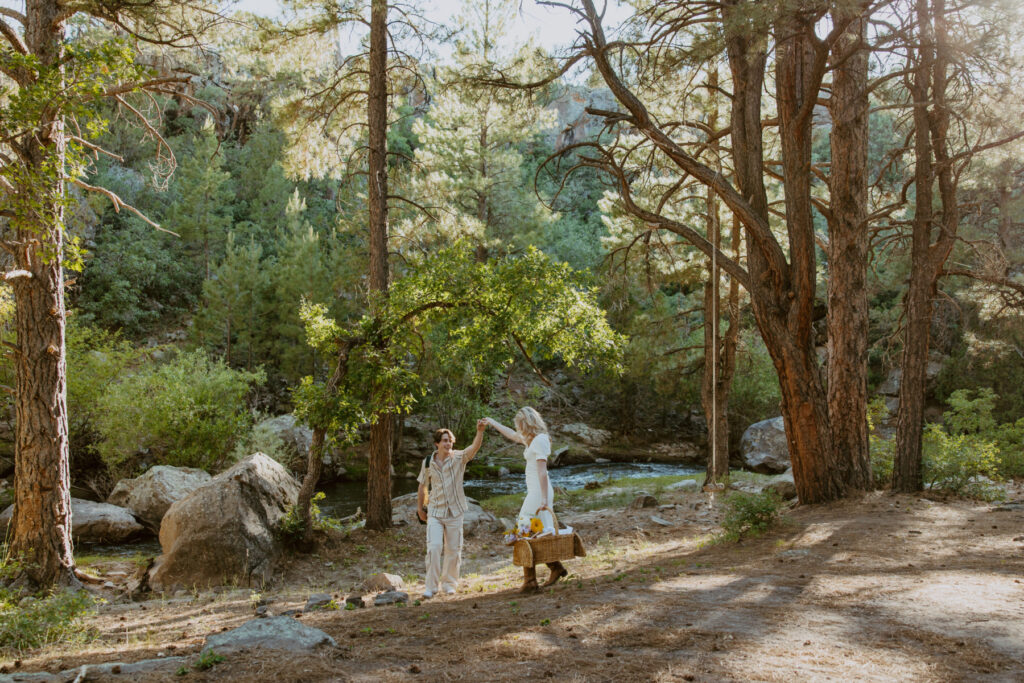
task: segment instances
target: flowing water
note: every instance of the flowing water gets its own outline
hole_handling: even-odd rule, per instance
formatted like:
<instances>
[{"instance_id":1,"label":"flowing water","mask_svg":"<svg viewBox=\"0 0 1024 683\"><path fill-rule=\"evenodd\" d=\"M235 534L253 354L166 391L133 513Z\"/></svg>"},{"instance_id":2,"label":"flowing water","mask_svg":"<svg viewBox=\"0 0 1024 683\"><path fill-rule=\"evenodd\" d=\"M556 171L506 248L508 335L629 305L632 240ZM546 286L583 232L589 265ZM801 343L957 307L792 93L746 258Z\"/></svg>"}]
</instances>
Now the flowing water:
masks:
<instances>
[{"instance_id":1,"label":"flowing water","mask_svg":"<svg viewBox=\"0 0 1024 683\"><path fill-rule=\"evenodd\" d=\"M568 490L580 489L588 482L624 478L641 478L663 476L682 476L698 473L701 469L672 464L637 462L608 462L571 465L550 470L549 474L553 485ZM365 481L334 483L323 488L326 498L318 503L322 512L333 517L343 517L355 513L358 508L365 508L366 490ZM523 474L515 473L500 479L478 479L465 481L465 490L467 495L478 500L506 494L525 494L525 480ZM148 537L134 542L116 545L76 545L76 554L91 554L128 559L141 555L154 556L160 554L160 546L156 538ZM416 491L418 485L414 479L394 478L392 496L396 497Z\"/></svg>"},{"instance_id":2,"label":"flowing water","mask_svg":"<svg viewBox=\"0 0 1024 683\"><path fill-rule=\"evenodd\" d=\"M569 490L582 488L587 482L623 478L641 478L663 476L683 476L703 471L696 468L670 464L638 462L610 462L572 465L548 470L553 485ZM323 488L326 498L320 502L321 511L333 517L342 517L352 514L359 508L365 508L366 489L365 482L342 482ZM500 479L478 479L465 481L465 491L467 495L478 500L506 494L525 494L525 480L523 474L515 473ZM392 496L396 497L417 491L418 483L413 479L395 478L393 482Z\"/></svg>"}]
</instances>

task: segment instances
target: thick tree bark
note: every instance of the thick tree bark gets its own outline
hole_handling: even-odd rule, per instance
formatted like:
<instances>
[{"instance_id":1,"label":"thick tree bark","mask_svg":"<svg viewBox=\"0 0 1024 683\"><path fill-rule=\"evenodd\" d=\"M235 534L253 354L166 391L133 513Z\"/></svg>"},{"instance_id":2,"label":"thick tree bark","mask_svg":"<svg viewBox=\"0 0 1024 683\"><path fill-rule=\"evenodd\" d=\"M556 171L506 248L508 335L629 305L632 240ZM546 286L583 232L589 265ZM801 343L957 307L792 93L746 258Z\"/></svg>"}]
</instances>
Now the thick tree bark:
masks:
<instances>
[{"instance_id":1,"label":"thick tree bark","mask_svg":"<svg viewBox=\"0 0 1024 683\"><path fill-rule=\"evenodd\" d=\"M387 0L372 0L371 8L368 93L369 199L370 264L369 283L371 305L376 306L387 296L389 283L388 248L388 205L387 130ZM393 420L392 415L382 415L371 425L367 490L367 529L386 530L391 526L391 456Z\"/></svg>"},{"instance_id":2,"label":"thick tree bark","mask_svg":"<svg viewBox=\"0 0 1024 683\"><path fill-rule=\"evenodd\" d=\"M6 276L14 290L17 339L16 370L16 436L14 513L9 531L10 553L24 561L24 578L33 585L76 584L72 554L68 422L66 398L65 315L62 261L65 189L62 175L65 157L65 137L63 121L59 112L51 111L45 114L35 135L26 140L18 154L26 169L23 184L16 188L19 217L12 220L17 247L14 270ZM45 68L53 68L62 61L64 32L58 3L52 0L29 0L26 7L27 24L24 42Z\"/></svg>"},{"instance_id":3,"label":"thick tree bark","mask_svg":"<svg viewBox=\"0 0 1024 683\"><path fill-rule=\"evenodd\" d=\"M916 64L911 77L910 88L913 99L916 198L912 230L910 283L904 301L905 334L897 421L893 489L908 492L922 490L922 442L926 377L932 310L931 302L936 292L938 278L954 244L960 216L957 201L957 178L949 158L947 135L950 117L946 103L949 60L944 0L937 0L930 6L927 0L918 0L916 9L919 33ZM934 190L938 180L941 216L935 215ZM939 227L937 239L932 243L932 233L937 222Z\"/></svg>"},{"instance_id":4,"label":"thick tree bark","mask_svg":"<svg viewBox=\"0 0 1024 683\"><path fill-rule=\"evenodd\" d=\"M868 53L864 46L866 22L858 16L859 8L843 5L833 13L836 25L848 23L849 27L838 40L833 50L832 92L830 111L832 121L831 140L830 197L827 295L828 299L828 342L827 383L829 418L837 464L850 469L844 479L853 487L867 489L871 488L871 476L867 420L867 362L869 318L866 278L869 247L867 224L868 181L867 176L868 144Z\"/></svg>"},{"instance_id":5,"label":"thick tree bark","mask_svg":"<svg viewBox=\"0 0 1024 683\"><path fill-rule=\"evenodd\" d=\"M827 65L828 46L814 35L815 14L799 6L786 5L775 19L776 55L776 83L785 194L788 243L785 249L772 232L765 190L760 100L768 49L762 12L751 11L753 3L725 0L721 5L728 58L733 76L731 131L735 188L723 175L694 158L656 122L636 95L624 84L612 64L598 14L592 0L581 0L591 27L589 54L603 79L628 114L627 122L684 172L713 189L726 206L743 222L747 240L747 272L733 259L719 257L723 269L742 280L750 293L754 315L779 377L782 396L782 407L799 500L807 504L840 498L862 487L860 481L848 482L851 468L838 460L833 450L826 395L814 350L812 329L816 275L816 247L810 197L812 116ZM626 209L649 224L672 230L710 254L714 247L691 229L664 215L635 205L624 171L608 161L602 167L614 167Z\"/></svg>"}]
</instances>

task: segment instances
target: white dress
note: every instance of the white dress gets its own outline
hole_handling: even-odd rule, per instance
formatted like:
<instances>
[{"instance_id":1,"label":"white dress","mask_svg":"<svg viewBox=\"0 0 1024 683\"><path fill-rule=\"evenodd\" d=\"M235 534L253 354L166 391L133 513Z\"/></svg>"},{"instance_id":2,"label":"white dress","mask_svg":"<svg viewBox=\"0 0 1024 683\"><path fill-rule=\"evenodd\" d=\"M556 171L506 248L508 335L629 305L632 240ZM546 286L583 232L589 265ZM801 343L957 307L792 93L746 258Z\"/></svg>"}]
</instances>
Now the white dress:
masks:
<instances>
[{"instance_id":1,"label":"white dress","mask_svg":"<svg viewBox=\"0 0 1024 683\"><path fill-rule=\"evenodd\" d=\"M553 520L551 514L546 510L537 515L536 511L542 502L541 488L537 462L541 460L547 461L551 451L550 439L547 434L542 433L535 436L524 451L525 465L525 475L527 487L527 495L523 502L519 515L519 521L527 520L533 516L539 516L546 530L553 528ZM548 492L547 499L549 508L554 506L554 494L549 474L548 481Z\"/></svg>"}]
</instances>

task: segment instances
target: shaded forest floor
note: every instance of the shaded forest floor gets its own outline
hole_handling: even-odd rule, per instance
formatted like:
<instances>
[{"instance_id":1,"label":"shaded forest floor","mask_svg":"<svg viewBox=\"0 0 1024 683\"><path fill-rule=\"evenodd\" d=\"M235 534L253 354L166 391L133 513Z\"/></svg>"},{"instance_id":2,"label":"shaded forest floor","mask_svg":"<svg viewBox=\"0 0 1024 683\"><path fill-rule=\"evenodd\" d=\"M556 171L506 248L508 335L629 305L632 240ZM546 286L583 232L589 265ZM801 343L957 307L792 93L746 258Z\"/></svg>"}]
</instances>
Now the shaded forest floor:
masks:
<instances>
[{"instance_id":1,"label":"shaded forest floor","mask_svg":"<svg viewBox=\"0 0 1024 683\"><path fill-rule=\"evenodd\" d=\"M338 650L299 655L255 651L232 654L208 671L154 675L149 680L213 680L492 681L545 679L568 681L891 681L1024 681L1024 493L1018 486L1004 504L872 493L859 500L792 509L776 532L740 543L713 543L719 511L703 492L662 495L662 509L602 510L562 515L587 540L589 556L570 562L571 577L546 592L528 597L515 593L522 576L497 534L486 533L467 539L460 593L415 605L309 612L300 619L337 639ZM84 644L56 646L22 656L16 671L63 671L83 664L182 655L196 658L206 635L237 626L253 617L250 588L193 593L139 603L112 600L90 621L91 635ZM272 614L302 608L310 592L336 593L341 601L372 572L388 571L406 576L411 599L420 598L424 531L416 524L381 534L360 530L326 541L316 556L293 558L276 585L262 589ZM127 562L105 561L89 568L114 579L134 568ZM650 520L653 514L673 524L667 528ZM7 673L15 670L12 658L0 662Z\"/></svg>"}]
</instances>

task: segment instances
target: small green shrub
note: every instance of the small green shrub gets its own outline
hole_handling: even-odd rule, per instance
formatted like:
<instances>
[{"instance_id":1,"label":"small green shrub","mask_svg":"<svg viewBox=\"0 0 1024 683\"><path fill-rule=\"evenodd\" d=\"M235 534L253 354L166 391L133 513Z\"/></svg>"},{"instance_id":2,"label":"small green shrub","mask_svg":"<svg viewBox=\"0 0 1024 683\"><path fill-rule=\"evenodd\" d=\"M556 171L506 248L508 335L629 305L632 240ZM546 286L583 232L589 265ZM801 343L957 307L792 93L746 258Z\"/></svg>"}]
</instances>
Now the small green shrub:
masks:
<instances>
[{"instance_id":1,"label":"small green shrub","mask_svg":"<svg viewBox=\"0 0 1024 683\"><path fill-rule=\"evenodd\" d=\"M928 424L925 430L923 442L923 476L925 485L930 489L947 491L954 494L984 500L997 500L1005 497L1005 491L996 483L1000 480L998 446L993 442L976 435L964 434L948 434L940 425Z\"/></svg>"},{"instance_id":2,"label":"small green shrub","mask_svg":"<svg viewBox=\"0 0 1024 683\"><path fill-rule=\"evenodd\" d=\"M215 470L226 462L238 438L249 430L252 418L245 405L245 399L251 387L264 381L264 373L233 370L221 361L212 361L201 351L179 354L165 364L148 366L112 385L98 400L95 423L101 438L97 449L111 473L122 475L133 473L144 457L151 465L162 464Z\"/></svg>"},{"instance_id":3,"label":"small green shrub","mask_svg":"<svg viewBox=\"0 0 1024 683\"><path fill-rule=\"evenodd\" d=\"M868 406L869 448L870 463L875 488L886 488L892 480L894 463L895 447L894 438L885 438L878 434L875 426L888 412L883 399L877 396Z\"/></svg>"},{"instance_id":4,"label":"small green shrub","mask_svg":"<svg viewBox=\"0 0 1024 683\"><path fill-rule=\"evenodd\" d=\"M278 524L276 532L281 540L286 544L294 545L301 543L305 530L305 526L295 506L291 506ZM321 531L333 530L337 531L343 529L343 524L337 519L323 514L319 507L318 502L324 500L327 496L322 492L316 492L311 499L311 517L314 530Z\"/></svg>"},{"instance_id":5,"label":"small green shrub","mask_svg":"<svg viewBox=\"0 0 1024 683\"><path fill-rule=\"evenodd\" d=\"M288 469L294 471L298 463L294 462L290 454L286 451L283 440L275 430L268 425L258 423L262 416L254 415L251 420L255 423L248 433L238 439L230 457L234 461L238 461L253 453L259 452L269 456Z\"/></svg>"},{"instance_id":6,"label":"small green shrub","mask_svg":"<svg viewBox=\"0 0 1024 683\"><path fill-rule=\"evenodd\" d=\"M214 650L210 649L202 652L193 666L196 669L200 671L205 671L226 660L223 655L217 654Z\"/></svg>"},{"instance_id":7,"label":"small green shrub","mask_svg":"<svg viewBox=\"0 0 1024 683\"><path fill-rule=\"evenodd\" d=\"M41 597L25 597L0 589L0 648L18 652L56 643L83 642L91 632L80 623L81 619L93 612L95 601L86 591L70 592L59 592Z\"/></svg>"},{"instance_id":8,"label":"small green shrub","mask_svg":"<svg viewBox=\"0 0 1024 683\"><path fill-rule=\"evenodd\" d=\"M975 441L990 443L996 448L996 472L1003 477L1024 477L1024 418L1019 418L1016 422L1000 424L996 421L995 413L999 398L991 388L982 388L974 392L967 390L958 390L951 393L948 399L950 409L943 414L943 421L949 434L970 436Z\"/></svg>"},{"instance_id":9,"label":"small green shrub","mask_svg":"<svg viewBox=\"0 0 1024 683\"><path fill-rule=\"evenodd\" d=\"M759 493L751 493L735 492L724 499L724 514L721 524L723 529L722 540L736 541L744 537L752 537L760 535L775 525L779 520L784 502L774 490L766 490Z\"/></svg>"}]
</instances>

